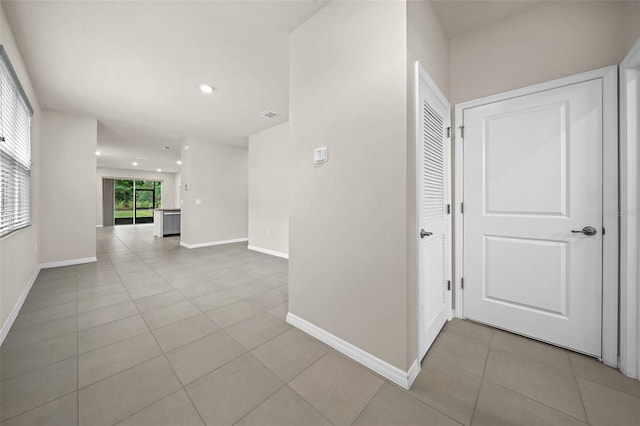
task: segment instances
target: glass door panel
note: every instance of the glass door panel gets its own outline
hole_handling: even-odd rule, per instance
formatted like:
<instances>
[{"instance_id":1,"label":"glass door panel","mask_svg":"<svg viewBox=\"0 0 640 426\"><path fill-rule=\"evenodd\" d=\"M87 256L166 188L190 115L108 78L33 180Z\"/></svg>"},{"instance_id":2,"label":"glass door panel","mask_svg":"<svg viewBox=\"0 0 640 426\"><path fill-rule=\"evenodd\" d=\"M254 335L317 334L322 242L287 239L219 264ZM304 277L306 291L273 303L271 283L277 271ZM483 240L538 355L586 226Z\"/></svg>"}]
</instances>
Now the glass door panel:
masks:
<instances>
[{"instance_id":1,"label":"glass door panel","mask_svg":"<svg viewBox=\"0 0 640 426\"><path fill-rule=\"evenodd\" d=\"M132 224L134 223L133 219L134 215L134 204L133 199L134 193L132 180L114 180L114 213L115 225Z\"/></svg>"},{"instance_id":2,"label":"glass door panel","mask_svg":"<svg viewBox=\"0 0 640 426\"><path fill-rule=\"evenodd\" d=\"M135 224L148 223L153 223L153 210L155 207L155 193L153 189L137 189L138 186L136 181L136 188L135 193L136 197L135 202Z\"/></svg>"}]
</instances>

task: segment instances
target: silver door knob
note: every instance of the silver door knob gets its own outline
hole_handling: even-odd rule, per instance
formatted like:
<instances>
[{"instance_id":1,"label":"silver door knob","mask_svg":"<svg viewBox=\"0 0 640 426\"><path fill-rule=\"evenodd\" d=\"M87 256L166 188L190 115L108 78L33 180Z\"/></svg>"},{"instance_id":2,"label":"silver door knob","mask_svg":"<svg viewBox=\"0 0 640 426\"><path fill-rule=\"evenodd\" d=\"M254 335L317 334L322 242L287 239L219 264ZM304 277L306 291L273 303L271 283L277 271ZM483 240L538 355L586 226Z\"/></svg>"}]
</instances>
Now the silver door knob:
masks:
<instances>
[{"instance_id":1,"label":"silver door knob","mask_svg":"<svg viewBox=\"0 0 640 426\"><path fill-rule=\"evenodd\" d=\"M597 234L597 229L591 226L586 226L581 230L573 230L570 232L575 233L581 233L587 236L593 236Z\"/></svg>"},{"instance_id":2,"label":"silver door knob","mask_svg":"<svg viewBox=\"0 0 640 426\"><path fill-rule=\"evenodd\" d=\"M434 235L433 234L432 232L428 232L423 229L421 229L420 234L420 236L422 239L428 236Z\"/></svg>"}]
</instances>

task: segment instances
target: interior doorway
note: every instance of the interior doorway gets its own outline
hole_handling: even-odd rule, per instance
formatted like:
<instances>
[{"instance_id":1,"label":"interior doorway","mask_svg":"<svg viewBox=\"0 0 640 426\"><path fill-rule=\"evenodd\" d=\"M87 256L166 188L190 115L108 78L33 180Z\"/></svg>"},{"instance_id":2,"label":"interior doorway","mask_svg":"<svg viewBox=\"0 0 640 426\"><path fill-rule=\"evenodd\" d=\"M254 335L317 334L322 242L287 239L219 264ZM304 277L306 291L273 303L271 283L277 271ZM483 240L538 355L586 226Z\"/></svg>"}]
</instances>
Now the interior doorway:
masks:
<instances>
[{"instance_id":1,"label":"interior doorway","mask_svg":"<svg viewBox=\"0 0 640 426\"><path fill-rule=\"evenodd\" d=\"M161 182L157 181L126 179L114 179L114 221L115 225L123 225L153 223L153 212L155 208L160 208L161 204Z\"/></svg>"},{"instance_id":2,"label":"interior doorway","mask_svg":"<svg viewBox=\"0 0 640 426\"><path fill-rule=\"evenodd\" d=\"M459 260L456 305L457 315L596 357L613 366L617 366L617 217L608 213L617 209L617 181L616 70L613 66L461 104L456 107L457 157L458 236L456 252Z\"/></svg>"}]
</instances>

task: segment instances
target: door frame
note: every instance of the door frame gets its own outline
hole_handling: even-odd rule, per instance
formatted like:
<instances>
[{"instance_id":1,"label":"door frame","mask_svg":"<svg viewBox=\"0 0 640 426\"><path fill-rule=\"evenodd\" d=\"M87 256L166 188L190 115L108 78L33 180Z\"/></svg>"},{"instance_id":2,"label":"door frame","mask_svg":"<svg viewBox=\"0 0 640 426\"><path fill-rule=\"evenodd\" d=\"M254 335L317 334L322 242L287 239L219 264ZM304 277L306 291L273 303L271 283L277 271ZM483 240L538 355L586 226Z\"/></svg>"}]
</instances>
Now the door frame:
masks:
<instances>
[{"instance_id":1,"label":"door frame","mask_svg":"<svg viewBox=\"0 0 640 426\"><path fill-rule=\"evenodd\" d=\"M423 149L420 139L422 122L421 117L422 106L420 102L420 83L423 82L437 99L449 108L449 115L452 109L449 102L437 85L431 78L420 62L416 60L415 65L415 122L416 186L416 236L419 231L420 225L422 198L422 175L421 170L423 166ZM416 237L416 251L417 255L416 266L416 333L416 350L418 367L421 361L420 346L421 339L421 317L420 302L422 295L420 267L422 260L420 245L420 239ZM453 136L453 129L451 129L450 138L445 139L446 151L446 161L449 167L445 176L447 187L445 195L448 204L451 203L452 169L451 140ZM451 247L453 243L452 238L452 218L453 214L449 214L447 220L447 227L449 231L449 243L445 248L446 253L445 263L446 273L452 282L452 264ZM449 307L447 321L453 319L453 310L451 309L453 284L446 303ZM451 115L444 117L445 127L452 127Z\"/></svg>"},{"instance_id":2,"label":"door frame","mask_svg":"<svg viewBox=\"0 0 640 426\"><path fill-rule=\"evenodd\" d=\"M640 310L640 298L638 260L640 253L639 239L640 225L639 220L640 194L638 190L639 163L640 127L636 116L635 124L636 140L630 140L627 129L629 123L627 105L628 96L626 91L628 72L633 71L637 72L636 80L639 86L635 96L636 105L640 105L640 38L632 48L621 63L619 71L620 85L620 217L620 322L620 369L625 375L635 378L640 377L640 320L637 315Z\"/></svg>"},{"instance_id":3,"label":"door frame","mask_svg":"<svg viewBox=\"0 0 640 426\"><path fill-rule=\"evenodd\" d=\"M474 100L455 105L455 205L454 211L455 217L455 316L463 319L463 293L462 284L464 260L463 255L463 243L464 223L461 208L464 197L463 176L463 161L464 157L463 146L464 137L462 131L464 110L483 105L596 79L602 79L603 94L603 159L603 223L606 233L603 237L602 349L602 362L613 367L618 367L618 308L619 260L618 256L619 246L618 193L618 137L617 96L618 90L617 65L598 69Z\"/></svg>"}]
</instances>

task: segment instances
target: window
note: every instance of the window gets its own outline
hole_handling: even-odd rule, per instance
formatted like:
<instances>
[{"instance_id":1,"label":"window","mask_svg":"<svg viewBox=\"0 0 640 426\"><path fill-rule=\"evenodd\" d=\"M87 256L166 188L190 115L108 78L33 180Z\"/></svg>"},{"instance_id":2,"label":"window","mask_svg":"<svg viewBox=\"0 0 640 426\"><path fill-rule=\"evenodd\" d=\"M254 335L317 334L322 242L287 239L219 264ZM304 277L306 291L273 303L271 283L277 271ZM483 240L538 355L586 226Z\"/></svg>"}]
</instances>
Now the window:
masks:
<instances>
[{"instance_id":1,"label":"window","mask_svg":"<svg viewBox=\"0 0 640 426\"><path fill-rule=\"evenodd\" d=\"M31 163L30 122L33 111L5 51L4 47L0 45L0 237L30 225L30 185Z\"/></svg>"}]
</instances>

